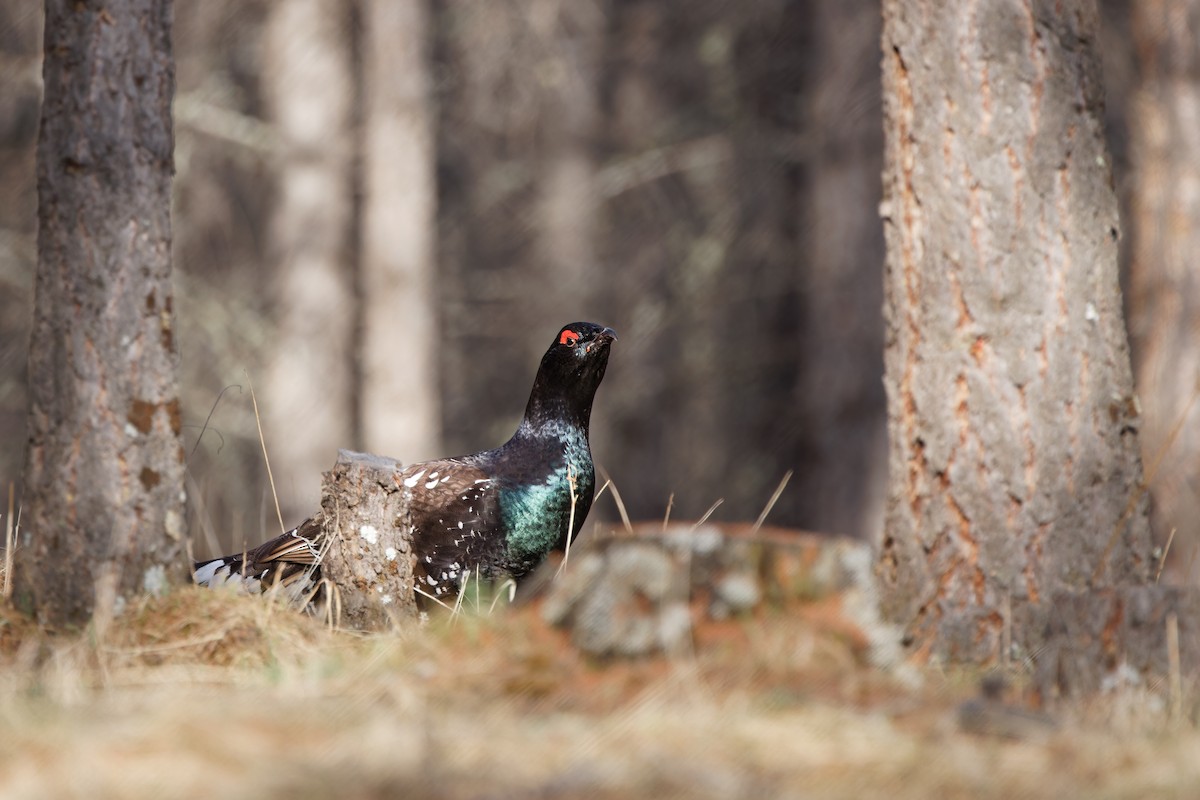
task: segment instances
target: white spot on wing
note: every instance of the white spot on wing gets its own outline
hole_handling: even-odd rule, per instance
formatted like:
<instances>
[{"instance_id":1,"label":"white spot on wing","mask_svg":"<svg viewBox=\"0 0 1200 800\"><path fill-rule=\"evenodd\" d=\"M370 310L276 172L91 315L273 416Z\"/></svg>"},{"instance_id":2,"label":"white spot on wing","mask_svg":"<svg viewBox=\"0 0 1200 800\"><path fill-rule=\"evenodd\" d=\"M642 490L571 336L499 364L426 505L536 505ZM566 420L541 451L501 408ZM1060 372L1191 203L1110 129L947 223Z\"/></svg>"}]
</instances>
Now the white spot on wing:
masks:
<instances>
[{"instance_id":1,"label":"white spot on wing","mask_svg":"<svg viewBox=\"0 0 1200 800\"><path fill-rule=\"evenodd\" d=\"M193 580L196 584L206 586L213 580L218 570L225 566L222 558L202 565L193 574Z\"/></svg>"},{"instance_id":2,"label":"white spot on wing","mask_svg":"<svg viewBox=\"0 0 1200 800\"><path fill-rule=\"evenodd\" d=\"M403 481L404 486L408 488L414 488L426 472L422 470Z\"/></svg>"}]
</instances>

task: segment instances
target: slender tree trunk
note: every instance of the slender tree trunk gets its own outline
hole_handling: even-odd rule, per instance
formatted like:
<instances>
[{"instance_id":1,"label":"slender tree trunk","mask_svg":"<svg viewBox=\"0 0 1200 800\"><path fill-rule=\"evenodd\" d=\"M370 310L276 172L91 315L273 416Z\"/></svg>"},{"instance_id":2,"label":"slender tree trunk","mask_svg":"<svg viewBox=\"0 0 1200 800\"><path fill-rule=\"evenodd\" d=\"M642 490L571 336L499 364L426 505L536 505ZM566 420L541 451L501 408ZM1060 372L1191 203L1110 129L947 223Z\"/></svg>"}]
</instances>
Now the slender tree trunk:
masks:
<instances>
[{"instance_id":1,"label":"slender tree trunk","mask_svg":"<svg viewBox=\"0 0 1200 800\"><path fill-rule=\"evenodd\" d=\"M503 440L518 417L528 390L524 369L513 369L526 361L521 341L523 331L540 327L526 307L531 293L525 281L534 256L530 232L535 214L532 193L533 170L529 162L535 106L536 42L529 41L527 24L516 5L466 0L444 0L438 4L438 73L447 76L438 110L439 203L438 230L439 275L445 318L441 355L446 443L451 452L469 452ZM510 413L481 413L481 398ZM519 320L509 311L516 306L524 310ZM485 320L488 330L481 335L479 321ZM456 320L471 320L471 325L456 324ZM538 286L535 295L548 287Z\"/></svg>"},{"instance_id":2,"label":"slender tree trunk","mask_svg":"<svg viewBox=\"0 0 1200 800\"><path fill-rule=\"evenodd\" d=\"M527 396L529 369L544 348L540 331L576 319L594 318L591 290L595 205L591 138L597 113L596 65L606 25L605 2L562 3L540 0L519 4L450 0L439 4L439 68L447 79L440 117L438 149L442 167L439 218L440 273L447 320L442 337L448 447L465 452L509 436ZM498 413L480 412L485 397ZM481 320L490 327L482 336L477 326Z\"/></svg>"},{"instance_id":3,"label":"slender tree trunk","mask_svg":"<svg viewBox=\"0 0 1200 800\"><path fill-rule=\"evenodd\" d=\"M1200 348L1200 226L1200 0L1140 0L1131 5L1140 79L1130 113L1138 124L1131 126L1134 181L1132 202L1131 317L1137 367L1138 389L1145 411L1144 452L1147 464L1158 466L1149 476L1154 502L1153 515L1161 536L1174 529L1181 564L1192 564L1200 539Z\"/></svg>"},{"instance_id":4,"label":"slender tree trunk","mask_svg":"<svg viewBox=\"0 0 1200 800\"><path fill-rule=\"evenodd\" d=\"M356 315L354 302L352 126L354 103L348 10L343 0L288 0L274 4L265 35L265 81L270 111L279 133L279 195L270 233L278 285L278 330L261 408L266 432L266 443L286 519L311 513L320 501L321 474L333 464L339 447L355 446L354 423L356 368L352 357Z\"/></svg>"},{"instance_id":5,"label":"slender tree trunk","mask_svg":"<svg viewBox=\"0 0 1200 800\"><path fill-rule=\"evenodd\" d=\"M883 211L887 249L885 292L890 488L878 566L886 615L909 626L918 643L950 657L986 660L999 654L1011 605L1049 600L1056 591L1146 578L1150 549L1138 447L1138 426L1117 272L1117 211L1102 128L1102 89L1096 52L1096 12L1094 2L947 4L925 0L887 0L884 4L885 177Z\"/></svg>"},{"instance_id":6,"label":"slender tree trunk","mask_svg":"<svg viewBox=\"0 0 1200 800\"><path fill-rule=\"evenodd\" d=\"M79 623L94 613L99 621L118 611L125 600L145 591L158 592L183 574L184 500L177 355L173 338L169 208L173 158L172 104L174 81L170 0L114 0L101 8L60 0L47 0L45 25L44 96L38 154L39 230L35 306L29 365L30 409L21 540L15 563L15 602L45 623Z\"/></svg>"},{"instance_id":7,"label":"slender tree trunk","mask_svg":"<svg viewBox=\"0 0 1200 800\"><path fill-rule=\"evenodd\" d=\"M410 463L439 456L441 405L435 356L442 346L438 333L435 281L436 188L432 98L429 85L429 53L430 26L424 0L363 0L364 145L361 174L364 185L363 212L362 298L364 325L361 352L364 373L361 400L364 443L369 450L392 455Z\"/></svg>"},{"instance_id":8,"label":"slender tree trunk","mask_svg":"<svg viewBox=\"0 0 1200 800\"><path fill-rule=\"evenodd\" d=\"M882 132L879 124L880 76L874 56L880 38L879 5L873 0L816 0L811 3L812 62L808 69L808 115L803 129L814 143L806 165L802 196L801 253L799 272L802 328L798 334L800 371L796 405L802 431L795 483L789 492L796 499L806 527L876 540L882 527L886 479L885 398L881 381L883 329L881 314L884 243L877 217L882 163Z\"/></svg>"},{"instance_id":9,"label":"slender tree trunk","mask_svg":"<svg viewBox=\"0 0 1200 800\"><path fill-rule=\"evenodd\" d=\"M565 311L564 306L579 309L590 304L591 282L596 276L595 231L598 203L595 186L595 145L599 123L599 70L607 24L605 3L592 1L569 4L540 0L531 4L530 23L547 52L540 68L544 74L534 141L538 201L535 273L543 287L561 287L556 291L541 291L534 299L544 306L538 315L550 319ZM533 337L529 344L536 347L540 339Z\"/></svg>"}]
</instances>

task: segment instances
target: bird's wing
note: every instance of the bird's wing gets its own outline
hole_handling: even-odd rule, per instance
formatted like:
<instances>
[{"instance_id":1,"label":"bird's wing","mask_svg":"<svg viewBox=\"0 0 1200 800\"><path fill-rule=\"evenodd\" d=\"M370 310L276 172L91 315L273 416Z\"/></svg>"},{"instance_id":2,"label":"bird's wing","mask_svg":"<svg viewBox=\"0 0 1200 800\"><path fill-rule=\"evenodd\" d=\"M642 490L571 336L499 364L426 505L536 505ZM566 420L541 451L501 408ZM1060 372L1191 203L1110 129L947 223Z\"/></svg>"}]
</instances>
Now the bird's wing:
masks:
<instances>
[{"instance_id":1,"label":"bird's wing","mask_svg":"<svg viewBox=\"0 0 1200 800\"><path fill-rule=\"evenodd\" d=\"M402 486L410 492L410 509L418 571L417 582L422 591L441 597L457 592L460 581L480 565L486 567L494 562L504 547L499 500L499 488L494 478L470 460L449 459L418 464L408 468L398 477Z\"/></svg>"},{"instance_id":2,"label":"bird's wing","mask_svg":"<svg viewBox=\"0 0 1200 800\"><path fill-rule=\"evenodd\" d=\"M322 527L322 518L317 515L307 519L295 528L259 546L247 554L247 562L255 571L275 562L282 562L305 565L314 565L319 563L323 551L324 537Z\"/></svg>"},{"instance_id":3,"label":"bird's wing","mask_svg":"<svg viewBox=\"0 0 1200 800\"><path fill-rule=\"evenodd\" d=\"M256 592L277 583L293 591L299 596L311 590L315 580L323 544L320 516L307 519L295 528L247 552L195 563L193 579L197 584L213 587L231 583L238 584L248 591Z\"/></svg>"}]
</instances>

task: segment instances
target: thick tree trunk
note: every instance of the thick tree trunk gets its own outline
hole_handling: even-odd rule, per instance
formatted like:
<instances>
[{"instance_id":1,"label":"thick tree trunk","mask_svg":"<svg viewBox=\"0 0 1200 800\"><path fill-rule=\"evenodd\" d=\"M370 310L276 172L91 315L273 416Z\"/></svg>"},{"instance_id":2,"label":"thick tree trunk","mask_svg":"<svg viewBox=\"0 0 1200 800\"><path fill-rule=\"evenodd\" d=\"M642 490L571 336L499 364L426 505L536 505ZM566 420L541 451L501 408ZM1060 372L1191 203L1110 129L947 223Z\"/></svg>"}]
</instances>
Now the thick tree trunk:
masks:
<instances>
[{"instance_id":1,"label":"thick tree trunk","mask_svg":"<svg viewBox=\"0 0 1200 800\"><path fill-rule=\"evenodd\" d=\"M435 355L440 351L434 272L435 268L436 196L433 114L427 45L431 30L424 2L394 2L390 0L363 0L364 146L362 156L363 203L362 284L363 317L361 410L364 443L373 451L388 453L411 462L441 456L440 431L441 405Z\"/></svg>"},{"instance_id":2,"label":"thick tree trunk","mask_svg":"<svg viewBox=\"0 0 1200 800\"><path fill-rule=\"evenodd\" d=\"M318 503L321 473L339 447L354 444L355 373L352 342L355 330L354 273L351 244L353 232L351 134L354 104L347 7L341 0L288 0L274 5L265 35L265 81L271 115L279 132L279 197L270 233L278 285L278 327L262 405L267 447L287 518L310 513Z\"/></svg>"},{"instance_id":3,"label":"thick tree trunk","mask_svg":"<svg viewBox=\"0 0 1200 800\"><path fill-rule=\"evenodd\" d=\"M158 592L183 575L184 473L170 274L170 192L173 163L172 103L174 82L170 0L114 0L101 9L60 0L46 2L44 92L38 156L39 230L35 309L29 361L30 407L21 542L16 554L15 600L45 623L79 623L95 613L98 621L118 611L125 600L145 591Z\"/></svg>"},{"instance_id":4,"label":"thick tree trunk","mask_svg":"<svg viewBox=\"0 0 1200 800\"><path fill-rule=\"evenodd\" d=\"M1175 529L1180 564L1192 564L1200 544L1200 390L1200 266L1195 262L1200 249L1200 0L1140 0L1131 5L1141 79L1129 113L1138 123L1131 126L1134 181L1132 202L1131 315L1139 393L1146 417L1143 446L1146 463L1158 467L1149 477L1154 501L1153 517L1161 537Z\"/></svg>"},{"instance_id":5,"label":"thick tree trunk","mask_svg":"<svg viewBox=\"0 0 1200 800\"><path fill-rule=\"evenodd\" d=\"M918 643L951 658L986 659L999 655L1012 605L1049 600L1056 591L1146 578L1150 549L1138 447L1138 425L1117 274L1117 211L1102 131L1102 87L1094 45L1097 19L1093 2L946 4L923 0L889 0L884 3L885 180L883 211L887 249L885 291L890 489L878 565L887 616L910 626Z\"/></svg>"}]
</instances>

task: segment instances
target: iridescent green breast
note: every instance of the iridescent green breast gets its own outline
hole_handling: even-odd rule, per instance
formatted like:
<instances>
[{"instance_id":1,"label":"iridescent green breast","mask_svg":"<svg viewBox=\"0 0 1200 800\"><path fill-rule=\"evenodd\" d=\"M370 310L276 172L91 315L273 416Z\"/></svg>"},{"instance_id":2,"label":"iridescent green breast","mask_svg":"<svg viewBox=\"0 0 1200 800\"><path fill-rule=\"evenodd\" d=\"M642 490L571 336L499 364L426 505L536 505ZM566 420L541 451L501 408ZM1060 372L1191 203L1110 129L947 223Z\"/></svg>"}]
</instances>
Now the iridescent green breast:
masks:
<instances>
[{"instance_id":1,"label":"iridescent green breast","mask_svg":"<svg viewBox=\"0 0 1200 800\"><path fill-rule=\"evenodd\" d=\"M594 468L587 445L584 441L566 442L563 454L558 463L541 481L504 487L501 491L500 500L502 525L506 535L503 569L513 575L522 575L538 565L553 548L565 542L568 529L573 520L575 532L579 530L589 510L595 489Z\"/></svg>"}]
</instances>

